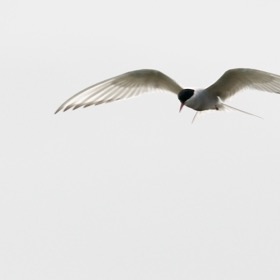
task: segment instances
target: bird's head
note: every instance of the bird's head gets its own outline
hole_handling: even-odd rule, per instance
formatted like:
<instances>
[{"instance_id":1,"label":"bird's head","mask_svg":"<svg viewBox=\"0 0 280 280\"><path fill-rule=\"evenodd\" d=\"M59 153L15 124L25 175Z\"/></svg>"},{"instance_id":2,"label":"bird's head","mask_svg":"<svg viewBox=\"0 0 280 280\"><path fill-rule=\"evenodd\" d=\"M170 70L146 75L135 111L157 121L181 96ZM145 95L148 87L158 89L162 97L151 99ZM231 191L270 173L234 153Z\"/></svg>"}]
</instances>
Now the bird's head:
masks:
<instances>
[{"instance_id":1,"label":"bird's head","mask_svg":"<svg viewBox=\"0 0 280 280\"><path fill-rule=\"evenodd\" d=\"M194 93L194 90L192 89L184 89L180 91L178 95L178 99L180 100L181 104L179 112L181 111L186 101L192 97Z\"/></svg>"}]
</instances>

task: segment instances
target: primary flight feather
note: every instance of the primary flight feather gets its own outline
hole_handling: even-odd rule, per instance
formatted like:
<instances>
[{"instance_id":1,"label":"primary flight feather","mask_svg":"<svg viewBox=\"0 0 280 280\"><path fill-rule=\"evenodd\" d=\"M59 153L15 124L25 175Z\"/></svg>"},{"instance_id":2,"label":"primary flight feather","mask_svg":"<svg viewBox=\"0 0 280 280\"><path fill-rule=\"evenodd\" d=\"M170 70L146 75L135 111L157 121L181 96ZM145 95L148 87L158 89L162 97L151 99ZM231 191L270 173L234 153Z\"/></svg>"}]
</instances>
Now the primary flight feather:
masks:
<instances>
[{"instance_id":1,"label":"primary flight feather","mask_svg":"<svg viewBox=\"0 0 280 280\"><path fill-rule=\"evenodd\" d=\"M223 101L238 92L244 89L252 89L269 92L280 93L280 76L278 75L254 69L242 68L228 70L213 84L205 89L184 89L170 77L159 71L150 69L145 69L128 72L118 76L102 81L81 91L67 100L57 109L55 113L62 111L106 103L137 96L147 92L152 92L158 90L176 94L181 103L180 111L184 105L197 111L212 110L219 110L228 107L233 108L223 103Z\"/></svg>"}]
</instances>

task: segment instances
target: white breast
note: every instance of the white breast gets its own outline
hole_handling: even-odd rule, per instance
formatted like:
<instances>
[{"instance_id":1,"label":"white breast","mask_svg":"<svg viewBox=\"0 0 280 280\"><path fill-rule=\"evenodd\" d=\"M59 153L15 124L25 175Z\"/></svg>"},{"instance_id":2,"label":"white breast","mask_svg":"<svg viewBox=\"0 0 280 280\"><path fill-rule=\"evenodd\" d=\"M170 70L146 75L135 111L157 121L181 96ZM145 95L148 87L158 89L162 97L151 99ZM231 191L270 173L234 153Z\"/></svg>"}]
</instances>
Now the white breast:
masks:
<instances>
[{"instance_id":1,"label":"white breast","mask_svg":"<svg viewBox=\"0 0 280 280\"><path fill-rule=\"evenodd\" d=\"M216 107L219 102L218 98L215 96L207 94L206 90L200 89L196 90L195 89L194 95L189 99L185 102L185 105L195 110L200 111L214 109L216 109Z\"/></svg>"}]
</instances>

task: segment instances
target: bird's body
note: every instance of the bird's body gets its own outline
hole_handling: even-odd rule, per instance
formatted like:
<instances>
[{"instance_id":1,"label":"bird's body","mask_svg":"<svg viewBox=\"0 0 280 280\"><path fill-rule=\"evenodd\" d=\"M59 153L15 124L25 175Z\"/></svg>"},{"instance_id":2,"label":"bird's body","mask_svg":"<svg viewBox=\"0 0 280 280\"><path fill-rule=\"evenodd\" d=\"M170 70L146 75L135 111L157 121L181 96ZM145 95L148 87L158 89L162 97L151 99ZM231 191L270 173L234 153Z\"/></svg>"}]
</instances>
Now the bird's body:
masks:
<instances>
[{"instance_id":1,"label":"bird's body","mask_svg":"<svg viewBox=\"0 0 280 280\"><path fill-rule=\"evenodd\" d=\"M214 110L219 110L220 108L220 103L218 98L217 97L217 96L207 94L207 91L204 89L198 89L194 90L193 96L185 101L184 104L186 106L192 109L197 111Z\"/></svg>"},{"instance_id":2,"label":"bird's body","mask_svg":"<svg viewBox=\"0 0 280 280\"><path fill-rule=\"evenodd\" d=\"M75 95L66 101L57 109L56 113L60 111L65 111L71 108L73 109L106 103L137 96L146 92L159 91L164 91L176 94L181 103L181 107L186 106L197 111L214 110L218 110L226 108L233 108L223 103L225 100L241 90L249 88L269 92L280 93L280 76L278 75L258 70L245 68L229 69L214 83L206 89L184 89L171 78L159 71L151 69L147 69L132 71L103 81L85 89Z\"/></svg>"}]
</instances>

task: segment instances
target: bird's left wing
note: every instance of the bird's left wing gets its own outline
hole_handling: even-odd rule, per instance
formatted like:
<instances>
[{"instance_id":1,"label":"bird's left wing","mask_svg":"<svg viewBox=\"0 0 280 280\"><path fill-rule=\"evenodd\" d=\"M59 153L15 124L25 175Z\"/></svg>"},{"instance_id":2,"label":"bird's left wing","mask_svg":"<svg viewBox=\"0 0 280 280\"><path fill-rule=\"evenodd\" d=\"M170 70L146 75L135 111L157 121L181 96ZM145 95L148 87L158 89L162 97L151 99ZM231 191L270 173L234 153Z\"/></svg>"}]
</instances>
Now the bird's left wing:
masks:
<instances>
[{"instance_id":1,"label":"bird's left wing","mask_svg":"<svg viewBox=\"0 0 280 280\"><path fill-rule=\"evenodd\" d=\"M182 89L176 82L166 75L159 71L150 69L143 69L125 73L123 74L106 80L89 87L81 91L66 101L54 112L65 111L71 108L76 109L80 107L87 107L93 105L97 105L123 99L134 97L143 93L155 90L162 90L178 94Z\"/></svg>"},{"instance_id":2,"label":"bird's left wing","mask_svg":"<svg viewBox=\"0 0 280 280\"><path fill-rule=\"evenodd\" d=\"M206 93L207 92L212 95L219 96L223 100L233 95L239 91L243 89L249 88L269 92L280 93L280 76L278 75L254 69L242 68L238 68L236 69L231 69L225 72L216 82L206 89Z\"/></svg>"}]
</instances>

